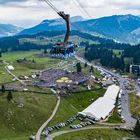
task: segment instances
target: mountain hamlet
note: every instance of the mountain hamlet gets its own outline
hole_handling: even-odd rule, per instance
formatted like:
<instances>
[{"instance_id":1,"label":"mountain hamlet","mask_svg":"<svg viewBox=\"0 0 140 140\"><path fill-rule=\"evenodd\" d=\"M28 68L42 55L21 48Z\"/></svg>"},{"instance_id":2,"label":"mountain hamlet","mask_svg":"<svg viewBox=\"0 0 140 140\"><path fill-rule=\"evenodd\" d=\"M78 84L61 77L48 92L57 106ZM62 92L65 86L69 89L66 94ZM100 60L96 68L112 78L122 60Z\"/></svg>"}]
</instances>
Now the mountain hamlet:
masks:
<instances>
[{"instance_id":1,"label":"mountain hamlet","mask_svg":"<svg viewBox=\"0 0 140 140\"><path fill-rule=\"evenodd\" d=\"M140 16L133 15L129 14L125 15L115 15L92 19L86 19L80 16L76 16L72 17L64 12L57 9L50 0L44 0L52 10L58 14L61 18L53 19L44 19L41 23L30 28L24 28L9 24L0 24L0 115L0 140L97 140L133 140L140 139L140 52Z\"/></svg>"}]
</instances>

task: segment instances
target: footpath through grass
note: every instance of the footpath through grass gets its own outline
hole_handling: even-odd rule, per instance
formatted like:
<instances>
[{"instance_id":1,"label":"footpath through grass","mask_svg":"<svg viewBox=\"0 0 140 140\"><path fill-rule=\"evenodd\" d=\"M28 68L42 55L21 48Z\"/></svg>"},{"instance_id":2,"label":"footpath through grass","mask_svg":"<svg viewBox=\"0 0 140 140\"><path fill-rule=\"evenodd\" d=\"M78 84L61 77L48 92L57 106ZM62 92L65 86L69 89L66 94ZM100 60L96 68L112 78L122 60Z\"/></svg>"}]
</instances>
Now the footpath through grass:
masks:
<instances>
[{"instance_id":1,"label":"footpath through grass","mask_svg":"<svg viewBox=\"0 0 140 140\"><path fill-rule=\"evenodd\" d=\"M51 68L55 66L57 67L57 64L62 60L56 59L55 59L48 57L42 57L40 58L36 55L41 53L41 51L30 51L26 52L22 51L24 52L13 52L3 53L2 58L0 59L4 60L13 66L15 69L15 70L11 72L17 76L19 76L24 75L29 76L34 72ZM0 84L8 82L11 82L13 78L12 76L8 74L8 73L5 69L5 64L0 64ZM16 63L18 62L15 60L23 59L26 58L27 62ZM32 62L34 59L34 63Z\"/></svg>"},{"instance_id":2,"label":"footpath through grass","mask_svg":"<svg viewBox=\"0 0 140 140\"><path fill-rule=\"evenodd\" d=\"M80 93L70 94L64 97L61 97L61 101L60 106L57 113L56 114L54 118L50 123L48 126L56 125L57 123L64 122L66 121L74 115L75 115L79 112L83 110L87 107L94 101L100 97L104 95L105 91L104 89L102 89L98 90L85 92Z\"/></svg>"},{"instance_id":3,"label":"footpath through grass","mask_svg":"<svg viewBox=\"0 0 140 140\"><path fill-rule=\"evenodd\" d=\"M48 119L54 108L56 104L56 97L52 95L48 94L49 95L44 95L29 93L13 93L13 100L12 102L8 102L6 96L7 98L7 93L0 95L0 140L27 140L27 137L34 132L36 132L41 125ZM17 106L20 104L22 104L25 106L21 107Z\"/></svg>"},{"instance_id":4,"label":"footpath through grass","mask_svg":"<svg viewBox=\"0 0 140 140\"><path fill-rule=\"evenodd\" d=\"M4 83L11 82L13 77L6 71L5 66L3 63L1 66L0 64L0 84Z\"/></svg>"}]
</instances>

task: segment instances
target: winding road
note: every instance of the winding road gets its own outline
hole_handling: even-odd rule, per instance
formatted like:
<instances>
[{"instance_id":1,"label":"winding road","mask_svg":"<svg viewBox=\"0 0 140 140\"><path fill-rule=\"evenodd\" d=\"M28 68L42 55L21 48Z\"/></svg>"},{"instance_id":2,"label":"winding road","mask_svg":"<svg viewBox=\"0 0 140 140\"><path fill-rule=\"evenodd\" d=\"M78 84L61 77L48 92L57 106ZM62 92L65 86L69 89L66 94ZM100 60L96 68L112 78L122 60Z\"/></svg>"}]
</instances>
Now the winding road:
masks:
<instances>
[{"instance_id":1,"label":"winding road","mask_svg":"<svg viewBox=\"0 0 140 140\"><path fill-rule=\"evenodd\" d=\"M136 123L136 119L133 118L130 111L130 105L129 98L128 94L129 94L125 88L124 84L127 83L127 80L123 78L122 77L121 75L117 74L114 73L104 68L99 66L95 66L94 64L90 63L86 60L78 56L75 56L75 58L79 61L83 63L84 63L88 62L86 63L90 66L92 66L97 69L103 70L104 72L109 74L117 78L118 80L119 78L120 87L122 90L124 94L124 97L123 95L121 99L122 107L122 114L125 120L125 123L121 126L126 129L130 129L134 127Z\"/></svg>"},{"instance_id":2,"label":"winding road","mask_svg":"<svg viewBox=\"0 0 140 140\"><path fill-rule=\"evenodd\" d=\"M120 86L124 94L125 95L121 98L122 106L122 114L125 120L125 123L124 124L116 125L115 124L112 126L93 126L82 128L72 130L68 130L56 132L52 134L51 133L48 137L47 136L45 140L54 140L52 139L60 135L68 133L80 131L84 130L95 129L108 129L121 128L130 129L134 127L136 122L136 121L131 115L129 102L129 98L128 93L124 86L124 83L128 81L127 80L123 78L119 75L112 72L99 66L95 66L94 64L90 63L86 60L78 56L75 56L75 58L79 61L83 63L84 63L88 62L86 63L90 66L93 66L94 68L103 70L104 72L109 74L117 78L120 82ZM40 135L42 131L46 126L50 120L54 117L55 113L55 111L54 109L54 114L48 119L49 120L45 122L39 130L37 134L36 140L40 140ZM57 110L58 106L56 109Z\"/></svg>"}]
</instances>

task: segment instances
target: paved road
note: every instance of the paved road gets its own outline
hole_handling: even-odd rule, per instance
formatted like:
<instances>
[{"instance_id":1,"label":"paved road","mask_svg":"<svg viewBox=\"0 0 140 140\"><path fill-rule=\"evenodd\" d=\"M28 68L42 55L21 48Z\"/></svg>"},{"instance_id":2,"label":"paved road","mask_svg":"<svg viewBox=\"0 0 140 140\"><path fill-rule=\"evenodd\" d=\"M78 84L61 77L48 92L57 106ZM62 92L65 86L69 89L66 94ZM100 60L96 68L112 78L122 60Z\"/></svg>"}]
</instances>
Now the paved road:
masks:
<instances>
[{"instance_id":1,"label":"paved road","mask_svg":"<svg viewBox=\"0 0 140 140\"><path fill-rule=\"evenodd\" d=\"M129 98L127 90L126 90L124 85L127 83L127 80L123 78L118 74L114 74L114 73L106 69L99 66L95 66L94 64L90 63L86 60L78 56L75 56L75 58L83 63L84 63L88 62L86 63L90 66L92 65L94 68L99 69L105 72L106 73L107 73L117 78L118 80L119 78L120 84L120 88L123 90L124 96L123 95L121 99L122 105L122 115L124 116L125 122L123 126L125 128L133 128L135 126L136 120L131 116L130 109L130 105Z\"/></svg>"},{"instance_id":2,"label":"paved road","mask_svg":"<svg viewBox=\"0 0 140 140\"><path fill-rule=\"evenodd\" d=\"M129 95L127 94L129 94L125 88L124 85L128 85L126 84L127 82L128 81L122 78L120 80L120 86L124 95L121 96L121 101L122 111L122 115L125 119L125 125L124 123L123 127L129 128L127 129L132 128L135 126L136 121L131 115L130 110L130 106Z\"/></svg>"},{"instance_id":3,"label":"paved road","mask_svg":"<svg viewBox=\"0 0 140 140\"><path fill-rule=\"evenodd\" d=\"M78 129L70 130L60 131L52 134L45 138L47 139L44 140L54 140L52 139L60 135L68 133L80 131L94 129L108 129L121 128L117 126L89 126L91 127L87 127Z\"/></svg>"},{"instance_id":4,"label":"paved road","mask_svg":"<svg viewBox=\"0 0 140 140\"><path fill-rule=\"evenodd\" d=\"M112 73L112 72L99 66L95 66L94 64L90 63L84 59L78 56L75 56L75 58L79 61L83 63L84 63L88 62L86 63L90 66L93 66L94 68L99 69L105 72L106 73L111 75L117 78L120 82L120 87L122 90L124 94L121 99L122 105L122 115L124 116L125 122L121 127L130 129L131 128L135 126L136 120L131 116L129 104L129 98L127 90L125 88L124 84L127 83L127 80L121 77L120 75ZM51 140L57 136L68 133L73 132L85 130L94 129L107 129L120 128L120 126L103 126L99 127L95 126L90 126L92 127L88 127L72 130L67 130L54 133L50 135L45 139L47 140ZM38 140L40 139L35 139Z\"/></svg>"},{"instance_id":5,"label":"paved road","mask_svg":"<svg viewBox=\"0 0 140 140\"><path fill-rule=\"evenodd\" d=\"M50 117L39 129L36 135L36 140L40 140L41 134L42 132L46 127L51 120L52 120L56 113L59 107L60 103L60 98L61 97L57 96L58 100L57 99L57 103L53 112ZM57 93L53 90L53 91L55 94Z\"/></svg>"}]
</instances>

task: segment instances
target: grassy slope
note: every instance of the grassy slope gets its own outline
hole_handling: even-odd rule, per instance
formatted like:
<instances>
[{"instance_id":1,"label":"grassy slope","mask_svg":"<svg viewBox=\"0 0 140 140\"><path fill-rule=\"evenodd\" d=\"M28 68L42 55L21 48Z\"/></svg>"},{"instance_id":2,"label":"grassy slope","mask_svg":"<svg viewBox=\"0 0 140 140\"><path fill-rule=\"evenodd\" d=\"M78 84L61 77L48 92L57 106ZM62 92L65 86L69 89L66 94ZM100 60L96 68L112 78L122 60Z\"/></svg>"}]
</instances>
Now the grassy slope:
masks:
<instances>
[{"instance_id":1,"label":"grassy slope","mask_svg":"<svg viewBox=\"0 0 140 140\"><path fill-rule=\"evenodd\" d=\"M20 39L20 42L23 43L29 42L37 45L47 45L51 43L57 44L56 43L59 41L57 40L61 40L61 42L62 42L64 38L64 34L63 36L59 35L61 36L57 36L52 38L52 37L47 39L46 41L46 39L42 39L28 38L24 38ZM87 42L88 40L89 44L99 44L99 42L98 41L94 41L89 39L85 39L77 36L70 36L70 37L69 41L72 42L74 42L74 44L78 44L83 41L83 42Z\"/></svg>"},{"instance_id":2,"label":"grassy slope","mask_svg":"<svg viewBox=\"0 0 140 140\"><path fill-rule=\"evenodd\" d=\"M10 53L4 53L2 59L7 61L7 62L11 64L16 68L15 71L12 72L15 74L17 74L17 76L21 74L29 75L31 73L31 69L29 69L20 65L15 62L17 59L24 58L33 57L33 55L37 52L14 52ZM3 83L12 81L12 79L13 77L7 73L6 69L5 71L5 66L4 64L0 66L0 78L1 76L0 81L0 83ZM6 74L3 74L4 73Z\"/></svg>"},{"instance_id":3,"label":"grassy slope","mask_svg":"<svg viewBox=\"0 0 140 140\"><path fill-rule=\"evenodd\" d=\"M27 58L29 58L38 52L36 51L31 51L25 52L27 51L23 52L22 51L20 52L13 52L3 53L2 59L3 59L7 61L12 63L14 61L18 59Z\"/></svg>"},{"instance_id":4,"label":"grassy slope","mask_svg":"<svg viewBox=\"0 0 140 140\"><path fill-rule=\"evenodd\" d=\"M87 92L71 94L64 97L61 97L61 103L58 111L56 115L49 125L49 126L54 125L58 123L66 121L68 119L74 115L78 112L82 111L87 107L93 102L99 98L100 97L104 95L105 91L104 89L100 89L100 90L91 91ZM117 107L116 107L112 117L110 118L109 118L108 122L111 123L120 123L121 121L122 120L118 117L117 112Z\"/></svg>"},{"instance_id":5,"label":"grassy slope","mask_svg":"<svg viewBox=\"0 0 140 140\"><path fill-rule=\"evenodd\" d=\"M48 118L55 105L55 101L56 101L55 97L51 95L34 95L30 93L21 93L20 96L23 101L25 105L23 109L18 108L16 104L14 103L7 103L6 99L6 95L0 96L0 114L1 114L5 114L3 116L1 115L0 118L0 125L1 123L0 132L0 139L8 140L10 136L10 140L14 140L18 139L19 140L19 138L25 140L32 132L37 131L37 130L42 123ZM4 53L2 59L13 65L16 69L12 72L17 76L24 75L31 75L32 72L37 71L41 69L47 69L57 64L61 60L46 57L42 58L38 58L35 54L40 53L39 51L32 51L28 52L14 52ZM0 65L0 83L3 83L12 81L12 76L8 74L4 67L6 66L3 64L4 65ZM29 60L35 59L36 63L35 64L27 63L20 63L20 64L15 61L18 59L24 59L22 58L31 59ZM8 114L8 110L12 110L13 114L14 115L8 117L12 118L8 121L6 117ZM17 93L14 94L14 98L16 101L19 95L18 93ZM5 139L2 137L6 137ZM37 102L35 101L38 100Z\"/></svg>"},{"instance_id":6,"label":"grassy slope","mask_svg":"<svg viewBox=\"0 0 140 140\"><path fill-rule=\"evenodd\" d=\"M121 50L115 50L117 49L113 50L113 52L117 57L121 57L120 52L122 54L123 51Z\"/></svg>"},{"instance_id":7,"label":"grassy slope","mask_svg":"<svg viewBox=\"0 0 140 140\"><path fill-rule=\"evenodd\" d=\"M27 97L28 94L21 94L22 98L25 103L25 107L22 110L22 111L18 108L17 108L15 104L10 103L10 106L5 99L7 97L1 96L0 97L0 104L1 102L0 109L0 113L5 114L2 112L6 112L9 107L15 112L14 116L11 121L11 124L5 120L4 116L1 116L0 119L1 128L0 129L0 137L4 137L6 134L6 137L13 137L9 140L14 140L18 139L19 135L21 140L23 139L24 140L26 136L24 135L28 135L27 136L36 130L48 117L48 115L52 109L50 105L53 107L55 103L55 98L50 95L44 96L46 95L36 95L29 94L29 97ZM35 51L31 52L24 52L8 53L3 55L3 59L13 64L16 68L14 72L17 75L26 74L24 75L29 75L34 71L38 70L43 66L44 70L45 69L52 67L61 61L57 59L45 58L36 58L34 54L39 53ZM81 111L84 109L95 100L99 97L103 95L105 91L103 90L100 90L96 91L81 93L77 93L73 95L66 97L62 97L60 107L58 112L53 120L50 125L56 124L56 123L60 122L65 121L74 115L79 111ZM25 58L32 59L34 58L36 62L36 65L41 65L42 66L33 67L35 66L30 67L29 64L19 64L15 63L16 59ZM32 99L33 100L39 97L40 104L32 103ZM29 119L32 113L33 113L35 118L34 117L32 121ZM85 69L84 68L84 73L88 73L89 69L89 67ZM17 98L18 94L15 94L15 98ZM7 132L9 132L8 134L7 136ZM20 137L23 136L23 138ZM7 138L6 139L3 140L7 140ZM90 100L93 99L92 101ZM25 122L23 121L26 120ZM15 122L17 121L18 123ZM28 126L27 128L25 127ZM15 128L16 130L13 129Z\"/></svg>"},{"instance_id":8,"label":"grassy slope","mask_svg":"<svg viewBox=\"0 0 140 140\"><path fill-rule=\"evenodd\" d=\"M115 108L113 114L108 120L109 123L121 123L121 119L118 115L118 99L117 99Z\"/></svg>"},{"instance_id":9,"label":"grassy slope","mask_svg":"<svg viewBox=\"0 0 140 140\"><path fill-rule=\"evenodd\" d=\"M106 90L101 89L103 90L91 91L80 93L76 93L69 96L64 97L66 100L76 108L77 108L78 111L82 111L83 110L87 107L93 102L100 97L104 95L105 91Z\"/></svg>"},{"instance_id":10,"label":"grassy slope","mask_svg":"<svg viewBox=\"0 0 140 140\"><path fill-rule=\"evenodd\" d=\"M93 130L88 130L75 132L61 135L53 139L56 140L95 140L93 139L99 140L103 139L104 140L122 140L122 137L132 137L132 135L130 133L122 131L111 130L110 128L110 130L104 129L100 129L96 130L98 129L95 130L91 129Z\"/></svg>"},{"instance_id":11,"label":"grassy slope","mask_svg":"<svg viewBox=\"0 0 140 140\"><path fill-rule=\"evenodd\" d=\"M0 96L0 115L0 124L1 124L0 131L0 139L2 139L6 137L6 140L8 139L13 140L19 139L20 140L20 138L15 138L17 137L21 137L21 139L25 140L24 137L29 136L32 132L36 132L39 127L44 123L50 115L56 103L56 98L52 95L43 95L28 93L14 93L13 96L14 101L13 103L11 102L8 103L6 98L7 94L6 92L5 94ZM22 108L17 107L18 98L20 98L21 101L24 105L24 107Z\"/></svg>"},{"instance_id":12,"label":"grassy slope","mask_svg":"<svg viewBox=\"0 0 140 140\"><path fill-rule=\"evenodd\" d=\"M12 78L13 77L9 74L7 72L4 67L4 65L0 65L0 84L3 83L10 82Z\"/></svg>"},{"instance_id":13,"label":"grassy slope","mask_svg":"<svg viewBox=\"0 0 140 140\"><path fill-rule=\"evenodd\" d=\"M58 123L66 121L68 119L74 115L78 113L77 112L78 110L71 105L68 101L63 98L61 98L61 101L60 106L58 110L58 111L55 116L52 120L48 126L56 125Z\"/></svg>"},{"instance_id":14,"label":"grassy slope","mask_svg":"<svg viewBox=\"0 0 140 140\"><path fill-rule=\"evenodd\" d=\"M103 90L98 90L96 91L91 91L87 92L79 93L72 94L65 97L62 97L61 99L61 103L58 111L56 115L49 125L50 127L50 125L54 125L58 123L66 121L68 119L74 115L78 112L83 110L94 101L91 101L91 99L95 100L100 97L104 95L103 94L106 92Z\"/></svg>"},{"instance_id":15,"label":"grassy slope","mask_svg":"<svg viewBox=\"0 0 140 140\"><path fill-rule=\"evenodd\" d=\"M2 59L7 61L9 63L13 65L15 69L13 72L16 76L24 75L28 76L32 74L30 73L40 70L47 69L52 67L57 66L58 62L60 62L60 60L58 59L54 59L46 57L42 58L37 58L35 54L42 53L38 51L30 51L32 52L28 51L30 52L14 52L4 53ZM9 82L12 80L12 76L8 75L10 74L7 75L7 72L4 67L6 65L2 64L4 65L0 65L0 83ZM24 63L17 63L16 60L18 59L22 59L25 58L29 60L33 60L34 59L36 63L30 63L32 62ZM6 74L3 74L4 73Z\"/></svg>"},{"instance_id":16,"label":"grassy slope","mask_svg":"<svg viewBox=\"0 0 140 140\"><path fill-rule=\"evenodd\" d=\"M129 94L130 102L130 108L132 115L138 118L139 116L140 118L140 98L136 97L137 96L133 93L131 94Z\"/></svg>"}]
</instances>

